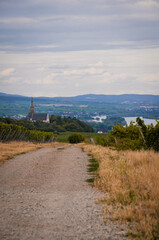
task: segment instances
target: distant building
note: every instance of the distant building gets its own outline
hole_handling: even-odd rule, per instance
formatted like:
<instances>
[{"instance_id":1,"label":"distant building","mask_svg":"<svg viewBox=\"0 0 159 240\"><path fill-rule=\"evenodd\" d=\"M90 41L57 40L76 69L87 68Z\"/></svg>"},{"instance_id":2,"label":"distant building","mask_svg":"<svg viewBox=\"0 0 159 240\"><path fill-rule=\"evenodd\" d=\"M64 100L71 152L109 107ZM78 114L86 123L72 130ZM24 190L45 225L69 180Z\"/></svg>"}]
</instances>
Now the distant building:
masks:
<instances>
[{"instance_id":1,"label":"distant building","mask_svg":"<svg viewBox=\"0 0 159 240\"><path fill-rule=\"evenodd\" d=\"M109 132L107 128L101 128L97 130L97 133L102 134L100 133L105 133Z\"/></svg>"},{"instance_id":2,"label":"distant building","mask_svg":"<svg viewBox=\"0 0 159 240\"><path fill-rule=\"evenodd\" d=\"M101 134L103 133L103 131L99 131L96 133Z\"/></svg>"},{"instance_id":3,"label":"distant building","mask_svg":"<svg viewBox=\"0 0 159 240\"><path fill-rule=\"evenodd\" d=\"M35 113L34 107L33 104L33 98L31 98L31 102L30 111L26 117L27 120L33 122L37 122L35 121L39 120L43 122L49 123L50 122L49 118L49 114L47 113Z\"/></svg>"}]
</instances>

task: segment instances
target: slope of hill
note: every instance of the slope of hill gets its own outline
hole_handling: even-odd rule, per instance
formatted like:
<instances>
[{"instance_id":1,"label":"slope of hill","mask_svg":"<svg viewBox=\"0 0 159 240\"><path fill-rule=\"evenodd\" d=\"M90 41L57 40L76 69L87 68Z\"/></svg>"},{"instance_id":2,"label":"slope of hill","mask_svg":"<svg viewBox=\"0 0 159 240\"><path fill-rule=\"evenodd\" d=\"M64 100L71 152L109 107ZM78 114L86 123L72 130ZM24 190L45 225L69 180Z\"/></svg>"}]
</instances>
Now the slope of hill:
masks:
<instances>
[{"instance_id":1,"label":"slope of hill","mask_svg":"<svg viewBox=\"0 0 159 240\"><path fill-rule=\"evenodd\" d=\"M86 95L82 95L71 97L35 97L36 101L41 102L41 101L46 102L46 101L69 102L82 102L89 103L87 102L105 103L128 104L137 104L142 105L140 104L153 105L159 105L159 95L151 95L131 94L113 95L87 94ZM7 100L12 100L13 102L17 100L19 101L26 100L26 101L29 100L30 102L30 98L25 96L10 94L0 93L0 101Z\"/></svg>"},{"instance_id":2,"label":"slope of hill","mask_svg":"<svg viewBox=\"0 0 159 240\"><path fill-rule=\"evenodd\" d=\"M84 122L79 120L75 118L71 119L72 118L63 118L59 116L52 115L50 118L50 123L44 123L40 121L33 122L29 122L26 120L25 119L21 120L17 120L9 118L0 118L0 122L21 126L23 126L30 130L35 130L47 132L63 132L67 131L76 132L93 132L93 128Z\"/></svg>"}]
</instances>

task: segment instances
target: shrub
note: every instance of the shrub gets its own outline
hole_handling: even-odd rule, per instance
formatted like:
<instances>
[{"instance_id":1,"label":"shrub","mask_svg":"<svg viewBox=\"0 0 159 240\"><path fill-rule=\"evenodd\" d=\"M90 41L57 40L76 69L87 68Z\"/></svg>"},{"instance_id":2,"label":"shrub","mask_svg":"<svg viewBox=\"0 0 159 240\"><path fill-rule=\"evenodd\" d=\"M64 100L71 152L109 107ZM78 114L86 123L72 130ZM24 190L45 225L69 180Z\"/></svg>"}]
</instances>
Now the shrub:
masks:
<instances>
[{"instance_id":1,"label":"shrub","mask_svg":"<svg viewBox=\"0 0 159 240\"><path fill-rule=\"evenodd\" d=\"M85 139L85 137L83 135L75 133L75 134L70 135L68 138L69 142L72 143L79 143L84 141Z\"/></svg>"},{"instance_id":2,"label":"shrub","mask_svg":"<svg viewBox=\"0 0 159 240\"><path fill-rule=\"evenodd\" d=\"M114 139L112 135L108 134L105 136L99 136L95 137L95 142L97 145L108 146L115 146Z\"/></svg>"},{"instance_id":3,"label":"shrub","mask_svg":"<svg viewBox=\"0 0 159 240\"><path fill-rule=\"evenodd\" d=\"M152 149L156 151L159 151L159 120L154 127L152 124L147 126L145 125L143 120L142 120L138 117L136 120L137 124L135 126L131 121L130 125L125 127L120 124L116 125L112 131L105 137L96 137L96 144L98 144L104 146L112 146L112 147L116 146L118 150L125 150L129 149L133 150L148 149Z\"/></svg>"}]
</instances>

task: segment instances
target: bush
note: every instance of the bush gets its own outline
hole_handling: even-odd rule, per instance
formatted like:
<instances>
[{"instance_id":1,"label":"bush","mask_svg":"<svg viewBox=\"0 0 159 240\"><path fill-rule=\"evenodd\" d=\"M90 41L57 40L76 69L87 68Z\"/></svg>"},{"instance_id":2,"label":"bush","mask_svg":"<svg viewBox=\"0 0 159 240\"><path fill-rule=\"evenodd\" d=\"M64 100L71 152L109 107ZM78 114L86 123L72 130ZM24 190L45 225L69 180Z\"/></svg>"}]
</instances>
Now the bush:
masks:
<instances>
[{"instance_id":1,"label":"bush","mask_svg":"<svg viewBox=\"0 0 159 240\"><path fill-rule=\"evenodd\" d=\"M126 138L118 138L117 141L117 149L120 150L128 150L130 149L134 151L138 150L142 150L140 149L144 148L142 139L141 138L133 140L134 139Z\"/></svg>"},{"instance_id":2,"label":"bush","mask_svg":"<svg viewBox=\"0 0 159 240\"><path fill-rule=\"evenodd\" d=\"M107 136L99 136L95 137L95 142L97 145L108 146L115 146L115 144L113 136L109 134L105 135Z\"/></svg>"},{"instance_id":3,"label":"bush","mask_svg":"<svg viewBox=\"0 0 159 240\"><path fill-rule=\"evenodd\" d=\"M98 144L104 146L112 146L112 147L116 146L118 150L125 150L129 149L133 150L148 149L152 149L156 151L159 151L159 121L157 121L157 123L154 127L151 123L151 125L146 126L143 120L142 120L138 117L136 120L137 124L134 125L131 121L130 125L125 127L120 124L116 125L112 131L105 137L96 137L96 144Z\"/></svg>"},{"instance_id":4,"label":"bush","mask_svg":"<svg viewBox=\"0 0 159 240\"><path fill-rule=\"evenodd\" d=\"M79 143L84 141L85 139L85 137L83 135L79 134L75 134L77 133L73 134L68 137L68 141L71 143Z\"/></svg>"},{"instance_id":5,"label":"bush","mask_svg":"<svg viewBox=\"0 0 159 240\"><path fill-rule=\"evenodd\" d=\"M147 148L151 149L151 148L158 152L159 152L159 122L158 120L156 126L150 125L152 126L149 126L148 130L147 130L145 138L146 138L146 142Z\"/></svg>"}]
</instances>

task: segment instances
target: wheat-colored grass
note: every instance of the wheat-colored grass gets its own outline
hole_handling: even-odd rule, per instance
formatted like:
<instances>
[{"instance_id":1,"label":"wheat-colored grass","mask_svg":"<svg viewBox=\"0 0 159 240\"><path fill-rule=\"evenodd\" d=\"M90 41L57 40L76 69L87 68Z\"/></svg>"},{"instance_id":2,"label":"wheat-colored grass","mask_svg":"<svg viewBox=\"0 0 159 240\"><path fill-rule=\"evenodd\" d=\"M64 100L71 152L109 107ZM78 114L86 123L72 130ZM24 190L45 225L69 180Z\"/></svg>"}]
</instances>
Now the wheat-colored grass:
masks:
<instances>
[{"instance_id":1,"label":"wheat-colored grass","mask_svg":"<svg viewBox=\"0 0 159 240\"><path fill-rule=\"evenodd\" d=\"M54 142L56 143L38 143L26 142L22 142L12 141L14 142L10 142L4 143L0 142L0 162L4 162L6 160L11 158L16 155L24 153L35 150L41 148L47 148L54 147L63 146L67 147L68 145L69 144Z\"/></svg>"},{"instance_id":2,"label":"wheat-colored grass","mask_svg":"<svg viewBox=\"0 0 159 240\"><path fill-rule=\"evenodd\" d=\"M128 226L131 226L132 234L128 234L134 237L134 239L159 239L159 153L155 153L154 151L116 151L106 147L84 144L79 145L87 152L91 153L100 163L99 170L99 175L100 177L95 180L95 184L98 188L107 193L105 198L106 206L106 213L111 213L110 217L114 220L129 222Z\"/></svg>"}]
</instances>

